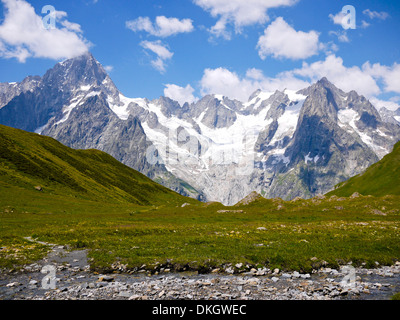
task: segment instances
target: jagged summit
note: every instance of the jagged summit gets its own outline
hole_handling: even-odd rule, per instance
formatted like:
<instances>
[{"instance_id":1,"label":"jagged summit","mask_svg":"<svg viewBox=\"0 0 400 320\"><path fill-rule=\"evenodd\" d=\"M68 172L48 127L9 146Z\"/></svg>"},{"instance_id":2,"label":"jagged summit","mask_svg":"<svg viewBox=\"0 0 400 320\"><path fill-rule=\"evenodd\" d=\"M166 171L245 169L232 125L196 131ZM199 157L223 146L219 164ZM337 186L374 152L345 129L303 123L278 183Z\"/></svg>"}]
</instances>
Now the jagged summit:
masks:
<instances>
[{"instance_id":1,"label":"jagged summit","mask_svg":"<svg viewBox=\"0 0 400 320\"><path fill-rule=\"evenodd\" d=\"M192 103L181 106L174 100L164 97L150 101L144 98L127 98L119 91L98 61L90 53L58 63L42 77L27 79L24 84L0 84L0 96L3 106L0 110L0 123L29 131L34 131L50 136L71 147L83 149L94 148L107 152L120 161L185 195L189 195L203 200L216 201L229 205L233 205L254 191L268 198L278 197L289 200L299 196L305 198L328 192L338 183L359 173L391 151L392 147L400 138L400 127L393 122L398 116L394 114L390 117L391 123L386 122L368 100L354 91L346 93L334 85L325 77L303 90L277 90L273 92L255 91L245 103L219 95L210 94Z\"/></svg>"}]
</instances>

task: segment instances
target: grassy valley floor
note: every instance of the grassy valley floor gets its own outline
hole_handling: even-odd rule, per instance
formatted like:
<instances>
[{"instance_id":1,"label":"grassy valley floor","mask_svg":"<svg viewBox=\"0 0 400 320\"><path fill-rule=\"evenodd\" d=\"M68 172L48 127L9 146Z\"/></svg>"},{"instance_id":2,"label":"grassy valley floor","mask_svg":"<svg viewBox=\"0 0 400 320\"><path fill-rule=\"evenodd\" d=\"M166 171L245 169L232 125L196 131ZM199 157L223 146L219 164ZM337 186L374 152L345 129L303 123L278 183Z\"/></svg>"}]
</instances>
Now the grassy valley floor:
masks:
<instances>
[{"instance_id":1,"label":"grassy valley floor","mask_svg":"<svg viewBox=\"0 0 400 320\"><path fill-rule=\"evenodd\" d=\"M2 186L0 197L0 269L16 269L44 257L50 249L44 243L28 241L25 237L30 237L38 241L68 246L73 249L87 249L91 271L104 272L118 270L129 272L145 270L156 274L161 268L173 271L185 271L192 270L207 273L218 268L237 273L244 272L254 267L309 272L322 266L334 268L350 262L355 266L374 267L378 263L382 265L391 265L400 260L400 196L340 198L336 196L320 199L300 200L287 202L277 199L273 200L259 199L247 205L227 207L217 203L206 204L195 202L186 205L182 203L171 205L145 206L91 201L71 196L64 196L12 186Z\"/></svg>"}]
</instances>

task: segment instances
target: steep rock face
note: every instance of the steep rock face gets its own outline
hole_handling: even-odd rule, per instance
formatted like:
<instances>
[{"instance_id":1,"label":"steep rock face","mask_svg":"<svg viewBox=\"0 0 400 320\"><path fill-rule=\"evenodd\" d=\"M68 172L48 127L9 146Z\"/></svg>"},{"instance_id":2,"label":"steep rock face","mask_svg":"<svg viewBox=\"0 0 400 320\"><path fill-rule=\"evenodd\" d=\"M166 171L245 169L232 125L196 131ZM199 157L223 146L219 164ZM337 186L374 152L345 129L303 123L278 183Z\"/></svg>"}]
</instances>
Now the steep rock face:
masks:
<instances>
[{"instance_id":1,"label":"steep rock face","mask_svg":"<svg viewBox=\"0 0 400 320\"><path fill-rule=\"evenodd\" d=\"M285 152L289 165L280 169L276 178L267 192L270 197L288 194L290 199L295 196L309 197L332 190L332 186L353 176L363 171L388 153L394 144L400 137L399 128L394 125L383 122L379 114L369 101L353 91L345 93L331 84L324 78L312 86L298 93L307 95L299 116L296 131ZM297 187L291 189L287 181Z\"/></svg>"},{"instance_id":2,"label":"steep rock face","mask_svg":"<svg viewBox=\"0 0 400 320\"><path fill-rule=\"evenodd\" d=\"M6 95L12 99L0 110L0 123L13 127L50 136L70 147L80 149L89 149L94 148L108 153L123 163L145 174L156 181L184 195L204 199L203 195L183 181L177 178L166 169L163 163L149 160L153 157L157 156L155 148L144 132L139 119L135 117L132 111L139 106L132 102L128 105L100 63L89 53L74 59L70 59L57 64L42 77L34 77L35 85L27 86L28 78L21 83L12 86L22 89L12 97L13 91ZM3 84L4 92L7 92L8 84Z\"/></svg>"},{"instance_id":3,"label":"steep rock face","mask_svg":"<svg viewBox=\"0 0 400 320\"><path fill-rule=\"evenodd\" d=\"M255 91L245 103L219 95L208 95L194 103L182 105L164 96L152 101L140 98L128 98L120 93L102 67L91 54L58 63L41 78L27 78L24 84L1 84L0 96L5 105L0 109L0 123L30 131L34 131L53 137L70 147L85 149L94 148L107 152L122 162L176 191L202 200L217 201L230 205L236 203L254 191L266 197L280 197L288 200L298 197L310 197L329 191L338 183L361 172L390 152L393 146L400 138L400 127L396 122L396 114L388 114L382 119L381 115L367 99L353 91L347 93L336 87L324 78L307 88L296 92L289 90L271 92Z\"/></svg>"},{"instance_id":4,"label":"steep rock face","mask_svg":"<svg viewBox=\"0 0 400 320\"><path fill-rule=\"evenodd\" d=\"M158 163L152 164L148 161L146 151L151 150L152 144L147 138L139 120L135 117L131 116L126 120L121 120L108 106L106 94L103 93L89 97L71 111L68 118L65 122L57 123L54 119L48 123L42 134L52 137L64 144L76 149L99 149L109 154L123 163L143 173L149 177L154 178L160 175L167 174L164 166Z\"/></svg>"},{"instance_id":5,"label":"steep rock face","mask_svg":"<svg viewBox=\"0 0 400 320\"><path fill-rule=\"evenodd\" d=\"M35 89L40 82L41 77L37 76L27 76L22 82L18 83L14 82L15 83L0 83L0 109L10 102L13 98L21 94L31 90Z\"/></svg>"},{"instance_id":6,"label":"steep rock face","mask_svg":"<svg viewBox=\"0 0 400 320\"><path fill-rule=\"evenodd\" d=\"M98 62L97 62L89 52L88 54L56 64L54 68L48 70L42 78L38 77L28 77L20 84L14 85L18 88L17 92L4 107L0 109L0 122L5 125L13 126L28 131L36 131L43 126L53 117L61 116L65 107L70 105L71 100L75 99L80 92L85 92L94 86L104 91L109 95L113 97L118 96L118 91L107 74Z\"/></svg>"},{"instance_id":7,"label":"steep rock face","mask_svg":"<svg viewBox=\"0 0 400 320\"><path fill-rule=\"evenodd\" d=\"M381 107L383 108L379 109L379 113L383 121L389 123L400 125L400 108L394 111L390 110L385 107Z\"/></svg>"}]
</instances>

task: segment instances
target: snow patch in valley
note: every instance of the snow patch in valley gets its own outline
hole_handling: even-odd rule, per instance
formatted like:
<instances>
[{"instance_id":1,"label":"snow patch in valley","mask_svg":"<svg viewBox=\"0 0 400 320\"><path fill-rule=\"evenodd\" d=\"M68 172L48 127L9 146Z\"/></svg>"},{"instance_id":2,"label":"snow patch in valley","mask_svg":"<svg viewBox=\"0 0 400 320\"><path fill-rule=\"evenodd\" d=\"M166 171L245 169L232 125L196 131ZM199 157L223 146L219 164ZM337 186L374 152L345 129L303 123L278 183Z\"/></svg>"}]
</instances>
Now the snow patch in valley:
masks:
<instances>
[{"instance_id":1,"label":"snow patch in valley","mask_svg":"<svg viewBox=\"0 0 400 320\"><path fill-rule=\"evenodd\" d=\"M250 162L255 157L254 146L257 140L259 133L273 120L264 120L269 108L264 108L258 115L245 115L237 114L237 119L230 127L224 128L210 128L201 122L205 112L194 120L200 128L201 134L196 131L191 123L173 116L167 118L162 112L160 106L149 102L145 107L148 111L154 112L157 116L159 122L163 127L167 128L166 132L159 129L152 129L146 122L142 123L143 128L146 134L158 150L161 157L164 163L169 170L175 172L182 170L187 170L194 174L199 174L209 169L210 165L240 165L244 162ZM178 127L184 128L188 135L190 140L186 141L186 135L180 137L176 136ZM198 154L198 147L200 143L201 149L201 154ZM168 154L166 149L168 145Z\"/></svg>"},{"instance_id":2,"label":"snow patch in valley","mask_svg":"<svg viewBox=\"0 0 400 320\"><path fill-rule=\"evenodd\" d=\"M348 124L349 125L353 128L357 129L355 122L355 121L359 120L359 116L357 112L355 110L351 109L342 109L344 110L339 110L338 113L339 124L342 128L343 127Z\"/></svg>"},{"instance_id":3,"label":"snow patch in valley","mask_svg":"<svg viewBox=\"0 0 400 320\"><path fill-rule=\"evenodd\" d=\"M278 149L274 149L270 151L264 159L264 161L267 160L268 156L273 156L273 160L272 164L274 165L280 163L278 162L283 162L286 166L290 163L290 159L284 155L286 151L286 148L282 148Z\"/></svg>"},{"instance_id":4,"label":"snow patch in valley","mask_svg":"<svg viewBox=\"0 0 400 320\"><path fill-rule=\"evenodd\" d=\"M310 157L311 153L310 151L308 154L308 155L305 156L305 161L306 165L310 160L311 163L311 161L315 163L317 163L320 158L317 154L315 157Z\"/></svg>"}]
</instances>

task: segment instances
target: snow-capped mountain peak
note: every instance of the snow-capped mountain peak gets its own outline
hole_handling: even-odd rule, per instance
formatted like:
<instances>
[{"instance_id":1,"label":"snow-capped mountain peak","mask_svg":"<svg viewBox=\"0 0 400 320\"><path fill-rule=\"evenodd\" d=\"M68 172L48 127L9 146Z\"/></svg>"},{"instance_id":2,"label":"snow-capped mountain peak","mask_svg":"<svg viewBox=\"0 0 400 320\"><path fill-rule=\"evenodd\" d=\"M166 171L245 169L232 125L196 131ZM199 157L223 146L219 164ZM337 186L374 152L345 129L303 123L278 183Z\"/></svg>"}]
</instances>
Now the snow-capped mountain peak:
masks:
<instances>
[{"instance_id":1,"label":"snow-capped mountain peak","mask_svg":"<svg viewBox=\"0 0 400 320\"><path fill-rule=\"evenodd\" d=\"M109 153L122 162L183 194L230 204L234 204L255 190L267 197L279 197L290 199L297 196L308 197L328 191L336 184L353 175L359 173L388 153L400 137L400 128L396 121L400 114L392 114L383 119L371 103L354 91L344 92L324 78L299 92L288 89L273 92L255 91L244 104L223 95L210 94L193 103L181 105L175 101L165 97L150 101L145 98L130 98L123 95L116 87L104 69L90 53L80 57L59 63L42 77L31 77L18 84L0 84L0 123L30 131L36 131L53 137L74 148L97 148Z\"/></svg>"}]
</instances>

